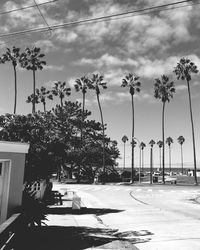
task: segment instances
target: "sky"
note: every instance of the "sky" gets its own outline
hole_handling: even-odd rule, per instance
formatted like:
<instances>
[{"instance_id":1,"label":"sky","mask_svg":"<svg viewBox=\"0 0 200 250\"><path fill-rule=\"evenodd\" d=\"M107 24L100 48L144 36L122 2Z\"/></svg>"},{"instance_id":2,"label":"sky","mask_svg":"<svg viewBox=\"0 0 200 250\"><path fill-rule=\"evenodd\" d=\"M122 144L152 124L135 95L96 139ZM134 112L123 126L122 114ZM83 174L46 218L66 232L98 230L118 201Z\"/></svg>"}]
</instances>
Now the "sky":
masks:
<instances>
[{"instance_id":1,"label":"sky","mask_svg":"<svg viewBox=\"0 0 200 250\"><path fill-rule=\"evenodd\" d=\"M119 167L123 167L124 147L121 138L125 135L130 139L126 144L126 167L131 167L131 129L132 125L131 96L127 88L121 88L122 80L129 71L140 77L141 87L141 93L134 95L135 113L135 136L139 142L145 142L144 157L145 166L149 167L150 157L150 149L149 142L152 138L156 142L161 139L161 121L162 103L154 98L154 85L155 79L166 73L175 84L176 92L173 99L166 105L165 120L165 137L173 137L172 152L172 166L180 166L180 146L177 142L177 138L181 135L185 137L185 142L183 146L185 167L193 168L193 152L187 87L185 81L177 80L173 72L174 68L182 57L186 57L193 61L200 71L200 53L199 49L200 31L200 1L196 0L183 4L179 4L179 8L153 12L140 15L130 15L114 20L67 27L41 33L35 33L17 36L17 35L4 38L1 35L41 27L46 27L46 21L49 26L59 24L141 9L159 5L177 2L177 0L61 0L40 6L45 22L37 8L32 8L1 14L3 12L34 5L34 0L19 0L11 1L1 0L0 12L0 54L4 54L6 47L10 48L14 45L20 47L22 51L27 47L38 46L44 52L47 65L42 71L38 71L36 75L36 87L44 86L50 89L54 81L65 81L72 89L72 95L65 100L81 101L81 93L76 93L73 86L76 79L85 76L89 76L93 73L98 73L103 75L108 87L106 90L101 90L100 99L102 106L104 120L107 125L106 135L117 141L122 158L118 160ZM0 65L0 114L13 113L14 91L13 70L11 64ZM23 70L19 66L17 70L18 82L17 114L26 114L31 112L31 105L26 103L27 96L32 93L32 76L30 71ZM200 113L199 109L200 95L199 73L192 76L191 90L196 142L197 162L200 169ZM95 93L88 91L86 98L86 108L92 111L91 119L101 121ZM159 166L159 150L156 144L153 151L155 168ZM139 163L139 146L135 148L135 161L137 167ZM47 102L47 110L59 102L55 97L53 103ZM168 164L168 147L166 147L166 167ZM35 0L39 4L48 0ZM37 105L37 110L42 110L42 106Z\"/></svg>"}]
</instances>

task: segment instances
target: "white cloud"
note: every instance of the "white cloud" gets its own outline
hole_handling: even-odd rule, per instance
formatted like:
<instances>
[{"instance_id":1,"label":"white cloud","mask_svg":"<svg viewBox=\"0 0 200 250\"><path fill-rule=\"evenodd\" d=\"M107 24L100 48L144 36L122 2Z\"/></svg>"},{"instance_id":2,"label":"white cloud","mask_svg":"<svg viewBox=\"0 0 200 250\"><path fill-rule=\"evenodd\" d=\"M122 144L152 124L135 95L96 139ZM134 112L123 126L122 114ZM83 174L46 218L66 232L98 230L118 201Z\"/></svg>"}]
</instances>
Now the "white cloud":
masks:
<instances>
[{"instance_id":1,"label":"white cloud","mask_svg":"<svg viewBox=\"0 0 200 250\"><path fill-rule=\"evenodd\" d=\"M77 33L76 33L73 31L71 31L63 29L59 29L55 31L53 31L53 37L57 40L61 42L67 43L71 43L77 40L78 36Z\"/></svg>"},{"instance_id":2,"label":"white cloud","mask_svg":"<svg viewBox=\"0 0 200 250\"><path fill-rule=\"evenodd\" d=\"M37 40L39 41L35 42L35 46L40 47L43 52L44 50L44 53L52 52L58 50L58 47L55 46L52 41L48 40Z\"/></svg>"},{"instance_id":3,"label":"white cloud","mask_svg":"<svg viewBox=\"0 0 200 250\"><path fill-rule=\"evenodd\" d=\"M46 70L56 71L60 71L64 70L64 66L50 65L45 65L44 68Z\"/></svg>"}]
</instances>

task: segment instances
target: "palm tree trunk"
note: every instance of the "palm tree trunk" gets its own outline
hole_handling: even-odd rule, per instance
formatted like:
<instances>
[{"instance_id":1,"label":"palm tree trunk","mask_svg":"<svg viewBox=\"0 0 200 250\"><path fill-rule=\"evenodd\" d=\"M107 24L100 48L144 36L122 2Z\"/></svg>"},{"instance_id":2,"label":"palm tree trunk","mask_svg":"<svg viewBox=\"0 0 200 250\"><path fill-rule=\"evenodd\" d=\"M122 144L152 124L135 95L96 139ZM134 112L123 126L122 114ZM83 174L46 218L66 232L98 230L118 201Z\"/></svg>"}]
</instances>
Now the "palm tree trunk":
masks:
<instances>
[{"instance_id":1,"label":"palm tree trunk","mask_svg":"<svg viewBox=\"0 0 200 250\"><path fill-rule=\"evenodd\" d=\"M35 75L35 71L33 68L33 103L32 112L34 115L35 111L35 92L36 84Z\"/></svg>"},{"instance_id":2,"label":"palm tree trunk","mask_svg":"<svg viewBox=\"0 0 200 250\"><path fill-rule=\"evenodd\" d=\"M171 172L171 147L169 145L169 172Z\"/></svg>"},{"instance_id":3,"label":"palm tree trunk","mask_svg":"<svg viewBox=\"0 0 200 250\"><path fill-rule=\"evenodd\" d=\"M165 146L164 131L164 120L165 106L165 102L163 102L162 118L162 137L163 145L162 149L163 149L162 159L162 163L163 173L162 180L165 185Z\"/></svg>"},{"instance_id":4,"label":"palm tree trunk","mask_svg":"<svg viewBox=\"0 0 200 250\"><path fill-rule=\"evenodd\" d=\"M83 144L83 129L84 117L85 103L85 93L83 93L83 101L82 114L81 130L81 147Z\"/></svg>"},{"instance_id":5,"label":"palm tree trunk","mask_svg":"<svg viewBox=\"0 0 200 250\"><path fill-rule=\"evenodd\" d=\"M44 101L43 105L44 109L44 113L46 113L46 103Z\"/></svg>"},{"instance_id":6,"label":"palm tree trunk","mask_svg":"<svg viewBox=\"0 0 200 250\"><path fill-rule=\"evenodd\" d=\"M104 179L105 177L105 135L103 117L101 106L100 103L99 96L97 93L97 99L100 112L102 126L103 132L103 183L105 183Z\"/></svg>"},{"instance_id":7,"label":"palm tree trunk","mask_svg":"<svg viewBox=\"0 0 200 250\"><path fill-rule=\"evenodd\" d=\"M132 101L132 155L131 170L131 182L134 183L134 104L133 95L131 95Z\"/></svg>"},{"instance_id":8,"label":"palm tree trunk","mask_svg":"<svg viewBox=\"0 0 200 250\"><path fill-rule=\"evenodd\" d=\"M139 163L139 183L141 181L140 177L141 179L141 147L140 149L140 153L139 158L140 156Z\"/></svg>"},{"instance_id":9,"label":"palm tree trunk","mask_svg":"<svg viewBox=\"0 0 200 250\"><path fill-rule=\"evenodd\" d=\"M16 70L16 66L13 66L14 72L14 83L15 89L14 104L14 114L16 114L16 110L17 96L17 77Z\"/></svg>"},{"instance_id":10,"label":"palm tree trunk","mask_svg":"<svg viewBox=\"0 0 200 250\"><path fill-rule=\"evenodd\" d=\"M161 162L162 162L161 157L161 146L159 149L160 162L160 168L159 171L161 171L161 167L162 163Z\"/></svg>"},{"instance_id":11,"label":"palm tree trunk","mask_svg":"<svg viewBox=\"0 0 200 250\"><path fill-rule=\"evenodd\" d=\"M63 98L60 98L61 106L62 108L63 106Z\"/></svg>"},{"instance_id":12,"label":"palm tree trunk","mask_svg":"<svg viewBox=\"0 0 200 250\"><path fill-rule=\"evenodd\" d=\"M153 149L151 146L150 153L150 184L152 184L153 180Z\"/></svg>"},{"instance_id":13,"label":"palm tree trunk","mask_svg":"<svg viewBox=\"0 0 200 250\"><path fill-rule=\"evenodd\" d=\"M182 171L182 175L183 173L183 156L182 143L181 146L181 159Z\"/></svg>"},{"instance_id":14,"label":"palm tree trunk","mask_svg":"<svg viewBox=\"0 0 200 250\"><path fill-rule=\"evenodd\" d=\"M124 159L123 166L123 170L125 170L125 142L124 144Z\"/></svg>"},{"instance_id":15,"label":"palm tree trunk","mask_svg":"<svg viewBox=\"0 0 200 250\"><path fill-rule=\"evenodd\" d=\"M145 149L142 149L142 173L144 170L144 155L143 150Z\"/></svg>"},{"instance_id":16,"label":"palm tree trunk","mask_svg":"<svg viewBox=\"0 0 200 250\"><path fill-rule=\"evenodd\" d=\"M195 141L194 128L193 119L192 108L191 99L190 88L189 81L187 81L188 93L189 99L190 115L191 121L192 131L193 147L194 163L194 174L195 184L198 185L196 172L197 168L196 163L196 156Z\"/></svg>"}]
</instances>

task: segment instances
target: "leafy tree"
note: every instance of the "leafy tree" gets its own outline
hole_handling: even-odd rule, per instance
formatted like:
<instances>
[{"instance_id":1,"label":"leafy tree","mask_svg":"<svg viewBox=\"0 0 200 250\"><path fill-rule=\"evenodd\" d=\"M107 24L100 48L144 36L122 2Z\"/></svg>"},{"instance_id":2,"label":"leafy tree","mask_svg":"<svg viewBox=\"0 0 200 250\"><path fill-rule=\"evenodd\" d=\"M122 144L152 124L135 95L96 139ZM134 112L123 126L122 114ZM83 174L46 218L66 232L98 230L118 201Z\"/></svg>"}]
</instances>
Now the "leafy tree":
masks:
<instances>
[{"instance_id":1,"label":"leafy tree","mask_svg":"<svg viewBox=\"0 0 200 250\"><path fill-rule=\"evenodd\" d=\"M124 143L124 160L123 169L125 169L125 145L128 140L128 138L125 134L122 138L122 142Z\"/></svg>"},{"instance_id":2,"label":"leafy tree","mask_svg":"<svg viewBox=\"0 0 200 250\"><path fill-rule=\"evenodd\" d=\"M189 101L190 116L192 132L193 148L194 166L194 177L196 185L198 185L196 170L197 170L196 157L195 135L193 118L192 105L190 89L190 82L192 78L191 75L193 74L197 74L198 72L197 66L189 59L185 58L182 58L177 64L176 68L175 66L174 72L176 75L178 80L181 79L181 80L185 80L187 84L188 93Z\"/></svg>"},{"instance_id":3,"label":"leafy tree","mask_svg":"<svg viewBox=\"0 0 200 250\"><path fill-rule=\"evenodd\" d=\"M100 95L100 88L107 89L107 84L108 83L104 82L104 77L102 75L94 74L93 74L91 78L89 83L89 87L90 89L95 90L98 104L99 109L101 118L102 129L103 135L102 142L103 140L103 157L102 161L103 165L103 174L105 174L105 127L103 119L103 115L99 97Z\"/></svg>"},{"instance_id":4,"label":"leafy tree","mask_svg":"<svg viewBox=\"0 0 200 250\"><path fill-rule=\"evenodd\" d=\"M83 98L82 103L82 116L81 133L81 145L83 142L83 125L84 119L85 103L85 96L87 92L87 90L89 83L89 78L85 76L83 77L79 78L81 79L76 79L76 84L74 84L75 89L77 92L81 91L82 93Z\"/></svg>"},{"instance_id":5,"label":"leafy tree","mask_svg":"<svg viewBox=\"0 0 200 250\"><path fill-rule=\"evenodd\" d=\"M181 159L182 173L183 175L183 151L182 147L184 142L185 142L185 138L183 136L179 136L177 139L179 144L180 144L181 148Z\"/></svg>"},{"instance_id":6,"label":"leafy tree","mask_svg":"<svg viewBox=\"0 0 200 250\"><path fill-rule=\"evenodd\" d=\"M52 89L52 93L54 96L58 96L60 100L61 107L63 107L63 100L65 97L66 96L70 96L71 94L71 88L67 87L67 86L66 82L56 81L58 82L54 82L54 87Z\"/></svg>"},{"instance_id":7,"label":"leafy tree","mask_svg":"<svg viewBox=\"0 0 200 250\"><path fill-rule=\"evenodd\" d=\"M133 73L129 73L129 74L125 76L126 77L122 80L122 84L121 87L128 87L129 89L129 93L131 94L132 108L132 141L134 137L134 98L133 98L135 94L140 92L141 83L137 80L139 80L139 77L134 75ZM132 143L132 160L131 164L132 174L131 181L133 184L134 180L134 143Z\"/></svg>"},{"instance_id":8,"label":"leafy tree","mask_svg":"<svg viewBox=\"0 0 200 250\"><path fill-rule=\"evenodd\" d=\"M142 154L142 171L144 171L144 149L146 146L147 145L143 142L141 142L140 145L140 150Z\"/></svg>"},{"instance_id":9,"label":"leafy tree","mask_svg":"<svg viewBox=\"0 0 200 250\"><path fill-rule=\"evenodd\" d=\"M7 48L5 53L0 58L0 64L3 64L7 62L11 62L13 67L14 73L14 87L15 91L14 98L14 114L16 114L17 97L17 73L16 69L21 56L20 52L20 48L13 46L12 50L9 48Z\"/></svg>"},{"instance_id":10,"label":"leafy tree","mask_svg":"<svg viewBox=\"0 0 200 250\"><path fill-rule=\"evenodd\" d=\"M32 47L34 48L27 48L24 50L26 51L21 54L20 61L22 67L32 71L33 73L33 92L32 105L33 103L32 109L32 113L35 113L35 103L36 99L35 97L36 83L36 79L35 74L37 70L42 70L44 65L46 65L46 61L43 60L43 59L45 55L43 53L39 53L41 52L41 49L37 47Z\"/></svg>"},{"instance_id":11,"label":"leafy tree","mask_svg":"<svg viewBox=\"0 0 200 250\"><path fill-rule=\"evenodd\" d=\"M163 146L163 143L160 139L157 143L157 144L159 147L159 154L160 164L160 168L159 169L161 170L162 163L160 162L162 162L161 159L161 150Z\"/></svg>"},{"instance_id":12,"label":"leafy tree","mask_svg":"<svg viewBox=\"0 0 200 250\"><path fill-rule=\"evenodd\" d=\"M166 138L166 144L168 145L169 149L169 170L171 173L171 144L173 143L173 139L171 137L167 137L169 138Z\"/></svg>"},{"instance_id":13,"label":"leafy tree","mask_svg":"<svg viewBox=\"0 0 200 250\"><path fill-rule=\"evenodd\" d=\"M164 128L165 122L164 124L165 112L165 108L166 102L170 102L170 99L172 99L175 92L175 88L174 83L173 81L169 81L169 78L165 75L161 76L161 79L155 79L154 88L154 97L162 102L162 139L163 145L162 149L163 149L162 159L163 177L163 183L165 183L165 138L164 134L165 130Z\"/></svg>"}]
</instances>

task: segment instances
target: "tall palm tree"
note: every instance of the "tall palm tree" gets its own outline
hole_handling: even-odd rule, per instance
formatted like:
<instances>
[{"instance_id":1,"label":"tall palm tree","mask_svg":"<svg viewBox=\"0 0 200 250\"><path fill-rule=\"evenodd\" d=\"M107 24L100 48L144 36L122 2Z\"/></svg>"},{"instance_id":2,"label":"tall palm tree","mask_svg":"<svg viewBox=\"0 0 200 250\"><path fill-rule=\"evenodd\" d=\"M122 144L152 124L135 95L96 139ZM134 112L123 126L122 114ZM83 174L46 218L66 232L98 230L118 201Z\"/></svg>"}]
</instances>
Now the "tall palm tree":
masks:
<instances>
[{"instance_id":1,"label":"tall palm tree","mask_svg":"<svg viewBox=\"0 0 200 250\"><path fill-rule=\"evenodd\" d=\"M54 85L52 89L52 93L54 96L58 96L60 100L61 108L63 108L63 100L65 97L66 96L70 96L71 94L71 88L67 87L67 86L66 82L56 81L58 82L54 82Z\"/></svg>"},{"instance_id":2,"label":"tall palm tree","mask_svg":"<svg viewBox=\"0 0 200 250\"><path fill-rule=\"evenodd\" d=\"M135 93L139 93L140 91L141 83L137 80L139 80L139 77L134 75L133 73L129 73L129 74L125 76L126 77L122 80L122 84L121 87L128 87L129 89L129 93L131 94L132 110L132 141L134 137L134 97ZM132 142L132 153L131 172L131 181L133 184L134 180L134 145Z\"/></svg>"},{"instance_id":3,"label":"tall palm tree","mask_svg":"<svg viewBox=\"0 0 200 250\"><path fill-rule=\"evenodd\" d=\"M76 79L76 84L74 84L75 89L77 92L81 91L82 93L82 115L81 132L81 146L83 142L83 129L84 119L85 103L85 96L87 92L89 82L89 78L85 76L81 77L80 79Z\"/></svg>"},{"instance_id":4,"label":"tall palm tree","mask_svg":"<svg viewBox=\"0 0 200 250\"><path fill-rule=\"evenodd\" d=\"M141 142L140 145L140 149L142 157L141 156L142 162L141 166L142 165L141 167L143 172L144 170L144 151L143 153L145 146L146 148L146 144L143 142Z\"/></svg>"},{"instance_id":5,"label":"tall palm tree","mask_svg":"<svg viewBox=\"0 0 200 250\"><path fill-rule=\"evenodd\" d=\"M156 142L152 139L149 143L150 147L151 145L150 156L150 182L152 185L153 177L152 179L153 175L153 147L155 143Z\"/></svg>"},{"instance_id":6,"label":"tall palm tree","mask_svg":"<svg viewBox=\"0 0 200 250\"><path fill-rule=\"evenodd\" d=\"M162 163L161 158L161 149L163 145L163 143L160 139L157 143L157 144L159 147L159 156L160 162L160 166L159 170L161 171L161 164L162 166L161 161Z\"/></svg>"},{"instance_id":7,"label":"tall palm tree","mask_svg":"<svg viewBox=\"0 0 200 250\"><path fill-rule=\"evenodd\" d=\"M42 86L40 89L36 88L36 96L38 100L38 102L41 102L43 104L44 112L46 112L46 98L51 99L49 100L53 100L53 96L50 91L46 89L46 88Z\"/></svg>"},{"instance_id":8,"label":"tall palm tree","mask_svg":"<svg viewBox=\"0 0 200 250\"><path fill-rule=\"evenodd\" d=\"M16 114L17 97L17 73L16 68L20 59L21 55L20 52L20 48L13 46L12 50L8 48L7 48L5 53L0 58L0 64L3 64L7 62L11 62L13 67L14 73L14 90L15 88L14 97L14 114Z\"/></svg>"},{"instance_id":9,"label":"tall palm tree","mask_svg":"<svg viewBox=\"0 0 200 250\"><path fill-rule=\"evenodd\" d=\"M167 137L169 138L166 138L166 144L168 145L169 149L169 170L171 173L171 144L173 143L173 139L171 137Z\"/></svg>"},{"instance_id":10,"label":"tall palm tree","mask_svg":"<svg viewBox=\"0 0 200 250\"><path fill-rule=\"evenodd\" d=\"M164 134L165 130L164 128L165 108L166 102L170 102L170 99L172 99L175 92L175 88L174 83L173 81L169 81L169 79L166 75L163 75L162 74L161 79L155 79L154 88L154 97L162 102L162 137L163 147L162 162L163 178L163 183L165 183L165 139Z\"/></svg>"},{"instance_id":11,"label":"tall palm tree","mask_svg":"<svg viewBox=\"0 0 200 250\"><path fill-rule=\"evenodd\" d=\"M33 103L32 109L32 113L35 113L35 105L36 97L35 99L36 81L36 77L35 75L37 70L42 70L44 65L46 65L46 61L42 60L45 55L43 53L39 53L41 52L41 49L37 47L32 47L34 48L27 48L24 50L26 51L21 54L20 61L22 67L32 71L33 75L33 100L32 105Z\"/></svg>"},{"instance_id":12,"label":"tall palm tree","mask_svg":"<svg viewBox=\"0 0 200 250\"><path fill-rule=\"evenodd\" d=\"M197 66L189 59L185 58L182 58L177 64L177 65L174 70L174 72L176 75L178 80L181 79L181 80L185 80L187 84L188 93L189 101L190 116L192 132L193 145L193 149L194 167L194 177L196 185L198 185L197 177L196 170L197 172L196 156L195 137L194 126L192 109L192 105L190 89L190 82L192 78L191 76L193 72L193 74L197 74L198 72Z\"/></svg>"},{"instance_id":13,"label":"tall palm tree","mask_svg":"<svg viewBox=\"0 0 200 250\"><path fill-rule=\"evenodd\" d=\"M185 142L185 138L183 136L179 136L177 139L179 144L180 144L181 148L181 159L182 173L183 175L183 151L182 147L184 142Z\"/></svg>"},{"instance_id":14,"label":"tall palm tree","mask_svg":"<svg viewBox=\"0 0 200 250\"><path fill-rule=\"evenodd\" d=\"M128 140L128 138L125 134L122 138L122 142L124 143L124 158L123 169L125 169L125 145Z\"/></svg>"},{"instance_id":15,"label":"tall palm tree","mask_svg":"<svg viewBox=\"0 0 200 250\"><path fill-rule=\"evenodd\" d=\"M99 109L101 118L102 129L103 135L103 168L103 176L105 176L105 129L104 125L102 109L101 107L100 100L99 95L100 97L100 88L107 89L107 84L108 83L104 82L104 78L103 75L93 74L90 80L89 81L88 87L93 90L95 90L98 104ZM104 182L104 177L103 179L103 184Z\"/></svg>"}]
</instances>

